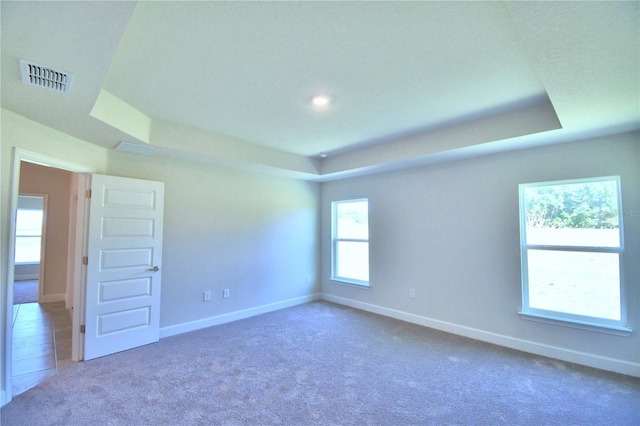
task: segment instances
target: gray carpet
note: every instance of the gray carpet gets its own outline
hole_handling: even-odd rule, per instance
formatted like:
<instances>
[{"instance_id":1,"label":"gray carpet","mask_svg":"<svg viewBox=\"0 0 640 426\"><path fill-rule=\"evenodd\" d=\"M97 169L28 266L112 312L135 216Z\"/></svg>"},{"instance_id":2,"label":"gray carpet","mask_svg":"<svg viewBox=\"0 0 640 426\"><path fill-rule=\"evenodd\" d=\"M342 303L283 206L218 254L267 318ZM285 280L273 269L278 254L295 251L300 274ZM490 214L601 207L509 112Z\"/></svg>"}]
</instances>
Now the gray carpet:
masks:
<instances>
[{"instance_id":1,"label":"gray carpet","mask_svg":"<svg viewBox=\"0 0 640 426\"><path fill-rule=\"evenodd\" d=\"M38 302L38 280L27 280L23 281L14 281L14 298L13 305L29 303L34 303Z\"/></svg>"},{"instance_id":2,"label":"gray carpet","mask_svg":"<svg viewBox=\"0 0 640 426\"><path fill-rule=\"evenodd\" d=\"M324 302L315 302L247 319L165 339L158 343L98 359L65 367L58 375L17 397L1 410L2 425L415 425L640 425L640 380L513 351L391 319Z\"/></svg>"}]
</instances>

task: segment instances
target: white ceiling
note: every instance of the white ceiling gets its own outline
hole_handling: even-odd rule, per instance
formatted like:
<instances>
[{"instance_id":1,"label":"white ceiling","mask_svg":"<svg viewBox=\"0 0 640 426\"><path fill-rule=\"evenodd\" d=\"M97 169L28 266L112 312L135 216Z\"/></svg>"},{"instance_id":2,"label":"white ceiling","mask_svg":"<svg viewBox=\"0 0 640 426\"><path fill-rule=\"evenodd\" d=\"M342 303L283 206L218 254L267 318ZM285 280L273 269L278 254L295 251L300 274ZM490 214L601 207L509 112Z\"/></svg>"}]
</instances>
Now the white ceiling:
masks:
<instances>
[{"instance_id":1,"label":"white ceiling","mask_svg":"<svg viewBox=\"0 0 640 426\"><path fill-rule=\"evenodd\" d=\"M267 169L311 180L321 180L508 149L520 148L639 128L640 32L639 2L119 2L2 2L2 107L103 147L113 148L121 139L160 147L159 155L222 165ZM61 94L20 83L19 59L28 60L75 74L70 94ZM331 96L331 103L322 110L312 106L308 99L319 92Z\"/></svg>"}]
</instances>

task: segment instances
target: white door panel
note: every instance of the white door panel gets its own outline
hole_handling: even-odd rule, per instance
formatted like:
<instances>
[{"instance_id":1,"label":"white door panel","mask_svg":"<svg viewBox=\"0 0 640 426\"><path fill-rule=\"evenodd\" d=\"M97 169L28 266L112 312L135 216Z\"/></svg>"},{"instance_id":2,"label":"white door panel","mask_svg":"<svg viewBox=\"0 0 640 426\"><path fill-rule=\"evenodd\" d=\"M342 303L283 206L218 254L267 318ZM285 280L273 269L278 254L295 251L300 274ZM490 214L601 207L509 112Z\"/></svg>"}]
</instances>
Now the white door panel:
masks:
<instances>
[{"instance_id":1,"label":"white door panel","mask_svg":"<svg viewBox=\"0 0 640 426\"><path fill-rule=\"evenodd\" d=\"M85 323L85 342L84 359L87 360L154 342L159 339L159 327L161 279L164 183L101 175L92 175L92 192L90 208Z\"/></svg>"}]
</instances>

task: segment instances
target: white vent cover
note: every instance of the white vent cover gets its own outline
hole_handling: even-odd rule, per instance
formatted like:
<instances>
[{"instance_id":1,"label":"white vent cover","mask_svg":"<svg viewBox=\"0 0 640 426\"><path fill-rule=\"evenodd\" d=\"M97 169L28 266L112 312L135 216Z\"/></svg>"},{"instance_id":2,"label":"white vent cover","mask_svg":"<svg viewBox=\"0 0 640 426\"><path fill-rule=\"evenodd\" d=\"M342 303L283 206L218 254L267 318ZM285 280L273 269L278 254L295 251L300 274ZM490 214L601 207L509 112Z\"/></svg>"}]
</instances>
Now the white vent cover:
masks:
<instances>
[{"instance_id":1,"label":"white vent cover","mask_svg":"<svg viewBox=\"0 0 640 426\"><path fill-rule=\"evenodd\" d=\"M24 83L54 90L59 92L68 93L70 89L73 78L72 74L62 71L56 70L52 68L30 62L20 59L22 80Z\"/></svg>"}]
</instances>

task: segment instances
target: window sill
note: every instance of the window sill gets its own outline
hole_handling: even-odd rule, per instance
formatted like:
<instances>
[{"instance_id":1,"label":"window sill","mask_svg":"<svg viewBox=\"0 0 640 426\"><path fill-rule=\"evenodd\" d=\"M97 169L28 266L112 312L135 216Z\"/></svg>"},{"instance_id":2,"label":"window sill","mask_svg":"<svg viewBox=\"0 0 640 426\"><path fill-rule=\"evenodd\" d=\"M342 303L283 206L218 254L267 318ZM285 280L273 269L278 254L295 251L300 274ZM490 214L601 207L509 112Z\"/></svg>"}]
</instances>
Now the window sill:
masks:
<instances>
[{"instance_id":1,"label":"window sill","mask_svg":"<svg viewBox=\"0 0 640 426\"><path fill-rule=\"evenodd\" d=\"M331 278L331 282L336 283L334 284L346 285L364 289L369 289L371 285L367 282L359 281L355 280L351 280L343 278L339 278L333 277L335 278Z\"/></svg>"},{"instance_id":2,"label":"window sill","mask_svg":"<svg viewBox=\"0 0 640 426\"><path fill-rule=\"evenodd\" d=\"M574 328L608 334L628 337L632 334L633 330L627 327L612 325L595 323L570 319L535 313L531 313L519 312L520 317L525 320L557 325Z\"/></svg>"}]
</instances>

